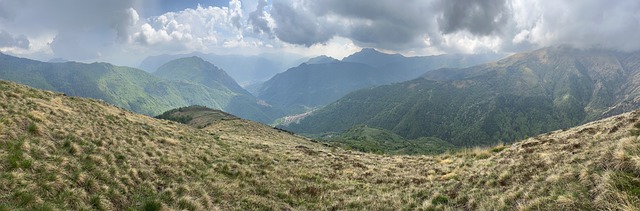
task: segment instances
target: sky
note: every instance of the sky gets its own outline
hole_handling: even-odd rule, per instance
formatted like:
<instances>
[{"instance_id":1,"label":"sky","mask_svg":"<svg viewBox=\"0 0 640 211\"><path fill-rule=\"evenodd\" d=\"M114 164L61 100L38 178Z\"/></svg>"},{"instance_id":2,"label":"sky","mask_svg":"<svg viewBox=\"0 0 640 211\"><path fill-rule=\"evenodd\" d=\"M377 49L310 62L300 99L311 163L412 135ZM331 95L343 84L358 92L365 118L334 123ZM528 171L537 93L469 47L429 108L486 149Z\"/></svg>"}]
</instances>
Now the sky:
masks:
<instances>
[{"instance_id":1,"label":"sky","mask_svg":"<svg viewBox=\"0 0 640 211\"><path fill-rule=\"evenodd\" d=\"M365 48L375 48L381 51L411 56L450 53L511 53L558 45L567 45L579 48L602 48L623 51L640 51L640 1L632 0L396 0L138 0L0 0L0 52L22 57L46 61L55 58L86 62L101 61L120 65L137 66L146 56L198 52L224 54L292 53L307 56L328 55L338 59Z\"/></svg>"}]
</instances>

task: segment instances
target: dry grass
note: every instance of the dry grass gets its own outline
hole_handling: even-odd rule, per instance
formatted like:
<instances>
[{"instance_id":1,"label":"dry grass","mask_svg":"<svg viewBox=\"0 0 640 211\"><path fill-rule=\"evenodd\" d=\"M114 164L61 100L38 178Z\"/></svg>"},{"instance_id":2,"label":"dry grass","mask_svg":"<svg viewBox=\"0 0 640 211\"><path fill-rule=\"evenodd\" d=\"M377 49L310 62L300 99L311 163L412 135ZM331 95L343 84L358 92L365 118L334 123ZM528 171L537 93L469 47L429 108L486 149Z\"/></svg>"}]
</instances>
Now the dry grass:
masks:
<instances>
[{"instance_id":1,"label":"dry grass","mask_svg":"<svg viewBox=\"0 0 640 211\"><path fill-rule=\"evenodd\" d=\"M0 82L0 203L0 210L78 210L82 209L115 210L137 209L150 210L265 210L272 209L295 210L367 209L372 210L423 209L450 210L538 209L549 210L587 210L592 209L635 210L640 209L640 150L637 137L631 134L640 112L630 113L564 131L558 131L525 140L509 146L470 149L459 153L433 156L383 156L332 148L258 124L242 120L220 121L201 130L176 123L134 114L94 100L66 97L56 93L35 90L7 82Z\"/></svg>"}]
</instances>

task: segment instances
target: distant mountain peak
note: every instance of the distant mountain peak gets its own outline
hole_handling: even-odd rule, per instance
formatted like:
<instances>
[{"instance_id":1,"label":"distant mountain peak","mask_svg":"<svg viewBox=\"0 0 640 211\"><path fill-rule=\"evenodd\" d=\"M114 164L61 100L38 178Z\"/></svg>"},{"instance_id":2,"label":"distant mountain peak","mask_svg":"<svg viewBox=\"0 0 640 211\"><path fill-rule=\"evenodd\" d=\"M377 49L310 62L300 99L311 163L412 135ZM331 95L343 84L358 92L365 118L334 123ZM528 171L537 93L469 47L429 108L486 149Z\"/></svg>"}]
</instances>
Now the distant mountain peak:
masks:
<instances>
[{"instance_id":1,"label":"distant mountain peak","mask_svg":"<svg viewBox=\"0 0 640 211\"><path fill-rule=\"evenodd\" d=\"M70 62L69 60L61 58L53 58L48 61L50 63L63 63Z\"/></svg>"},{"instance_id":2,"label":"distant mountain peak","mask_svg":"<svg viewBox=\"0 0 640 211\"><path fill-rule=\"evenodd\" d=\"M363 49L355 53L351 56L360 54L367 55L377 55L375 54L381 55L379 54L386 55L392 55L394 54L390 54L384 53L375 49L376 48L363 48Z\"/></svg>"},{"instance_id":3,"label":"distant mountain peak","mask_svg":"<svg viewBox=\"0 0 640 211\"><path fill-rule=\"evenodd\" d=\"M304 63L309 64L320 64L333 63L338 62L340 61L336 59L325 55L321 55L310 59L306 62Z\"/></svg>"},{"instance_id":4,"label":"distant mountain peak","mask_svg":"<svg viewBox=\"0 0 640 211\"><path fill-rule=\"evenodd\" d=\"M389 54L381 52L372 48L363 48L362 50L342 59L342 61L348 62L352 62L366 64L374 67L378 67L399 61L406 57L399 54Z\"/></svg>"}]
</instances>

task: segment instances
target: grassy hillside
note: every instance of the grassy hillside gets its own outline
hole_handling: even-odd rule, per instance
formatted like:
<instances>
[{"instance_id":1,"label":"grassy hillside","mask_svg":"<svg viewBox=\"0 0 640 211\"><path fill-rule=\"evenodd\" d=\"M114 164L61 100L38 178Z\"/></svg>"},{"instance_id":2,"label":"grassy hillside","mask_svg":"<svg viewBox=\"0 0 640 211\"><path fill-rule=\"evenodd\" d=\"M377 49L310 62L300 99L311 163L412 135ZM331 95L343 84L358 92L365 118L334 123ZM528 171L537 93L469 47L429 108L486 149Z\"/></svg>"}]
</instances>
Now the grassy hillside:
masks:
<instances>
[{"instance_id":1,"label":"grassy hillside","mask_svg":"<svg viewBox=\"0 0 640 211\"><path fill-rule=\"evenodd\" d=\"M636 109L640 103L640 83L637 79L640 74L640 53L624 53L596 50L579 50L562 47L554 47L515 55L497 62L457 70L447 69L426 74L425 77L401 83L361 90L351 93L300 121L300 124L290 124L286 129L302 133L321 133L342 131L359 124L386 129L410 139L421 137L436 137L458 146L470 146L495 144L501 141L509 142L554 130L575 126L582 123Z\"/></svg>"},{"instance_id":2,"label":"grassy hillside","mask_svg":"<svg viewBox=\"0 0 640 211\"><path fill-rule=\"evenodd\" d=\"M451 144L440 139L432 137L424 137L408 140L390 131L382 129L369 127L365 125L357 125L343 132L334 134L326 134L318 138L318 140L332 145L363 152L382 154L426 155L427 154L440 154L449 151L457 150L458 148Z\"/></svg>"},{"instance_id":3,"label":"grassy hillside","mask_svg":"<svg viewBox=\"0 0 640 211\"><path fill-rule=\"evenodd\" d=\"M430 156L382 156L332 148L255 123L238 119L220 121L201 130L178 123L131 113L95 100L64 96L58 93L36 90L12 83L0 82L0 198L0 210L74 210L89 209L118 210L135 209L152 210L171 209L202 210L232 209L249 210L325 210L338 209L367 210L408 209L478 210L527 209L554 210L640 210L640 146L638 141L640 112L628 113L563 131L556 131L507 146L467 150L459 153Z\"/></svg>"},{"instance_id":4,"label":"grassy hillside","mask_svg":"<svg viewBox=\"0 0 640 211\"><path fill-rule=\"evenodd\" d=\"M0 79L8 80L28 85L32 87L62 92L68 95L99 99L137 113L152 115L157 115L169 109L193 105L202 105L213 108L225 110L241 117L268 123L281 115L270 108L264 108L256 103L256 100L245 91L239 94L226 87L207 86L189 81L171 81L165 80L138 69L116 66L105 63L97 63L87 64L71 62L63 63L47 63L0 54Z\"/></svg>"},{"instance_id":5,"label":"grassy hillside","mask_svg":"<svg viewBox=\"0 0 640 211\"><path fill-rule=\"evenodd\" d=\"M160 115L156 117L156 118L174 121L198 128L203 128L210 125L220 121L240 119L237 117L222 111L208 108L203 106L190 106L188 107L183 107L167 111Z\"/></svg>"}]
</instances>

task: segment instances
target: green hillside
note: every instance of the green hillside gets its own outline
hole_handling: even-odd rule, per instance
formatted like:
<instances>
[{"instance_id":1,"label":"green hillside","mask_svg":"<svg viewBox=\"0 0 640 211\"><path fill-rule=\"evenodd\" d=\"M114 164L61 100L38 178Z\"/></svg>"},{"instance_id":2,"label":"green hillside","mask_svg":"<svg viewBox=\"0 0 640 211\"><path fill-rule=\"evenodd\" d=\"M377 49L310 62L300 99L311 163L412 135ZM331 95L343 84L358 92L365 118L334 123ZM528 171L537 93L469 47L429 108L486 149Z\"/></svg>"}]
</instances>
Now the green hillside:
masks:
<instances>
[{"instance_id":1,"label":"green hillside","mask_svg":"<svg viewBox=\"0 0 640 211\"><path fill-rule=\"evenodd\" d=\"M290 124L286 129L302 133L321 133L342 131L358 124L365 124L374 127L386 129L410 139L421 137L436 137L458 146L469 146L495 144L501 141L508 142L558 129L570 127L586 122L638 108L640 94L638 81L634 79L640 72L639 57L640 53L622 53L596 50L586 51L562 47L543 49L528 53L518 54L494 63L456 70L451 70L451 76L444 76L442 71L438 73L439 80L421 78L401 83L360 90L352 93L301 120L300 124ZM429 73L424 77L434 76Z\"/></svg>"},{"instance_id":2,"label":"green hillside","mask_svg":"<svg viewBox=\"0 0 640 211\"><path fill-rule=\"evenodd\" d=\"M250 94L245 90L241 88L225 71L208 62L207 62L200 58L195 56L191 57L182 58L170 61L158 68L153 74L166 80L175 80L180 81L180 80L193 82L201 84L213 89L217 89L222 90L226 89L239 94Z\"/></svg>"},{"instance_id":3,"label":"green hillside","mask_svg":"<svg viewBox=\"0 0 640 211\"><path fill-rule=\"evenodd\" d=\"M169 120L182 123L194 127L199 128L203 128L220 121L240 119L237 117L222 111L208 108L203 106L190 106L188 107L183 107L167 111L160 115L155 118Z\"/></svg>"},{"instance_id":4,"label":"green hillside","mask_svg":"<svg viewBox=\"0 0 640 211\"><path fill-rule=\"evenodd\" d=\"M457 150L458 148L453 145L438 138L428 137L424 137L408 140L390 131L382 129L374 128L363 125L357 125L343 132L335 134L326 134L317 139L323 142L348 149L364 152L383 154L410 155L440 154L449 151Z\"/></svg>"},{"instance_id":5,"label":"green hillside","mask_svg":"<svg viewBox=\"0 0 640 211\"><path fill-rule=\"evenodd\" d=\"M78 96L99 99L137 113L152 115L157 115L169 109L193 105L203 105L213 108L225 110L245 118L268 123L277 118L277 114L269 117L269 111L263 111L254 98L244 92L239 94L225 87L207 86L188 81L171 81L165 80L138 69L111 65L106 63L98 63L86 64L73 62L59 63L47 63L0 54L0 79L13 81L38 88L61 92L73 96Z\"/></svg>"}]
</instances>

